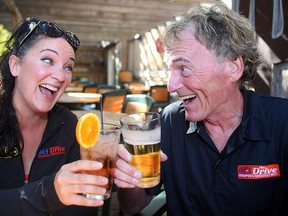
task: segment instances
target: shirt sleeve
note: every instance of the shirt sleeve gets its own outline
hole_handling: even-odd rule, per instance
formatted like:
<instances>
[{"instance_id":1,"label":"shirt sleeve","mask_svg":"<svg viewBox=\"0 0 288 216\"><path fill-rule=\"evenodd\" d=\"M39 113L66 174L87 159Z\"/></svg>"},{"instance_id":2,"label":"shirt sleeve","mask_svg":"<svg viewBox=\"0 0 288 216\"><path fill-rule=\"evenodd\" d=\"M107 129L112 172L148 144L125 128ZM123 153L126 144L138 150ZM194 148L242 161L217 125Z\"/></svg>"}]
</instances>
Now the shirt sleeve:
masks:
<instances>
[{"instance_id":1,"label":"shirt sleeve","mask_svg":"<svg viewBox=\"0 0 288 216\"><path fill-rule=\"evenodd\" d=\"M20 188L0 190L0 198L1 202L0 203L1 215L10 216L28 216L26 215L32 216L36 216L45 215L49 212L52 212L64 207L65 205L61 203L56 193L54 186L54 182L55 174L44 177L41 180L29 183Z\"/></svg>"}]
</instances>

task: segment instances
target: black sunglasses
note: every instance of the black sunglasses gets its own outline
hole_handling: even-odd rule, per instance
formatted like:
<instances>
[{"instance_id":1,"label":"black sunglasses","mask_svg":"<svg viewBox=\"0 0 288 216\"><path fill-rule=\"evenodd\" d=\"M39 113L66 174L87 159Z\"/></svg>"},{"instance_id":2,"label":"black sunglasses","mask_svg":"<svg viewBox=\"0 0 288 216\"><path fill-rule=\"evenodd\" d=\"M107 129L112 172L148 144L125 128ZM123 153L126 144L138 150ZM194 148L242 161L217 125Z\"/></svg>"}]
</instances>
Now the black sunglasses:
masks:
<instances>
[{"instance_id":1,"label":"black sunglasses","mask_svg":"<svg viewBox=\"0 0 288 216\"><path fill-rule=\"evenodd\" d=\"M32 22L29 25L30 30L27 34L22 40L19 44L17 51L18 53L18 51L25 41L38 26L42 32L46 35L50 36L51 37L61 37L64 33L64 37L69 44L73 47L74 51L75 51L79 48L80 44L80 40L78 39L76 35L69 31L64 32L60 27L53 23L52 23L45 21L39 21L38 23Z\"/></svg>"}]
</instances>

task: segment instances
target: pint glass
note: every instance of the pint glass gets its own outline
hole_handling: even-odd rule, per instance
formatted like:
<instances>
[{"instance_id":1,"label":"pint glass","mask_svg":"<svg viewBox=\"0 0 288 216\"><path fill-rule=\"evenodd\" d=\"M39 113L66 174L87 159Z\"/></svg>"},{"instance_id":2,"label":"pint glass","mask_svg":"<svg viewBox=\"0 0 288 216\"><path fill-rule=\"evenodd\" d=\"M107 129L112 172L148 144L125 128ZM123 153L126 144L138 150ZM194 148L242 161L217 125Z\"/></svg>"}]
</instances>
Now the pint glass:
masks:
<instances>
[{"instance_id":1,"label":"pint glass","mask_svg":"<svg viewBox=\"0 0 288 216\"><path fill-rule=\"evenodd\" d=\"M137 113L128 115L121 118L120 121L122 133L125 144L125 148L131 153L132 157L131 165L137 169L142 172L142 177L139 184L137 186L141 188L147 188L152 187L158 184L160 180L160 132L161 134L160 125L160 114L152 112L145 112L141 113Z\"/></svg>"}]
</instances>

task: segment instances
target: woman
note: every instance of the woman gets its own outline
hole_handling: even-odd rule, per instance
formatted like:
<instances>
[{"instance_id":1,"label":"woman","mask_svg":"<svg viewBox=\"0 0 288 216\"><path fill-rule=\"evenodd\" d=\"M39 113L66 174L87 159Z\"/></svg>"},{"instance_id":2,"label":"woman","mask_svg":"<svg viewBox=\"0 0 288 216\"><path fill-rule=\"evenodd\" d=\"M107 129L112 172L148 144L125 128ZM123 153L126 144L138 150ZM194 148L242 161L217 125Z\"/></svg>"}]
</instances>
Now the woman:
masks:
<instances>
[{"instance_id":1,"label":"woman","mask_svg":"<svg viewBox=\"0 0 288 216\"><path fill-rule=\"evenodd\" d=\"M54 23L39 20L32 18L22 22L6 44L7 51L0 57L1 83L1 92L0 143L0 164L1 168L0 183L0 207L1 215L92 215L96 215L97 210L96 206L102 205L103 201L92 200L79 195L86 192L95 193L105 193L104 189L98 186L106 184L108 179L98 176L79 174L80 170L101 169L102 163L87 161L80 161L79 146L75 138L76 116L64 107L55 104L71 81L75 60L75 52L81 43L73 33L64 31Z\"/></svg>"}]
</instances>

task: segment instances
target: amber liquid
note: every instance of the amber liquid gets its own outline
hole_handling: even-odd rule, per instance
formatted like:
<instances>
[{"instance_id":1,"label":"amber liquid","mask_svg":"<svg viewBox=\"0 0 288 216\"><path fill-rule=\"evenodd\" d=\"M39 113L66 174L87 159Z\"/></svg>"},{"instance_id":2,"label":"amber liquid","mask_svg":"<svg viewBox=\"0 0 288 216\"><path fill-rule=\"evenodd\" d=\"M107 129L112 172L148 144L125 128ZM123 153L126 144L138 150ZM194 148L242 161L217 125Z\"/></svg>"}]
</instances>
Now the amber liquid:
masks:
<instances>
[{"instance_id":1,"label":"amber liquid","mask_svg":"<svg viewBox=\"0 0 288 216\"><path fill-rule=\"evenodd\" d=\"M154 144L136 145L130 144L126 142L125 145L126 149L130 152L132 156L132 161L129 163L141 172L143 174L140 183L136 186L143 188L147 188L152 187L158 184L160 180L160 143Z\"/></svg>"},{"instance_id":2,"label":"amber liquid","mask_svg":"<svg viewBox=\"0 0 288 216\"><path fill-rule=\"evenodd\" d=\"M81 159L92 160L101 162L103 165L103 167L99 170L87 171L83 171L83 173L91 174L96 175L102 176L108 178L108 184L107 184L103 186L106 190L106 192L104 195L88 194L81 194L89 198L101 200L104 200L109 198L112 190L113 180L114 173L116 164L116 157L110 158L112 157L107 156L104 158L97 158L94 156L91 155L94 154L88 151L90 150L86 149L81 149ZM84 152L85 150L85 154Z\"/></svg>"},{"instance_id":3,"label":"amber liquid","mask_svg":"<svg viewBox=\"0 0 288 216\"><path fill-rule=\"evenodd\" d=\"M110 192L112 188L113 178L113 176L115 169L116 158L110 158L108 157L104 159L98 159L99 162L103 163L103 168L99 170L91 171L85 171L85 173L96 175L103 176L108 178L108 184L102 187L106 188L107 192Z\"/></svg>"}]
</instances>

